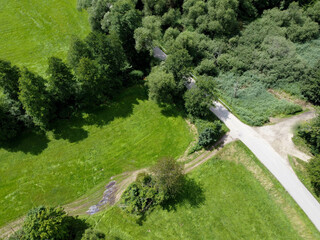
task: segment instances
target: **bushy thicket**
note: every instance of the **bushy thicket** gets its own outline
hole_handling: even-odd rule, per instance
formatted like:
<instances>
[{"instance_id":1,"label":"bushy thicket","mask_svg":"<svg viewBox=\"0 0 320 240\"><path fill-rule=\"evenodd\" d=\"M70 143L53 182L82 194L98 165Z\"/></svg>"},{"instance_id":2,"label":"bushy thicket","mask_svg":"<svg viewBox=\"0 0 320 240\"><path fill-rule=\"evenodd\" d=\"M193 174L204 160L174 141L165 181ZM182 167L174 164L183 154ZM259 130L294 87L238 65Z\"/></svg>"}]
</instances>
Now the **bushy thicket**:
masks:
<instances>
[{"instance_id":1,"label":"bushy thicket","mask_svg":"<svg viewBox=\"0 0 320 240\"><path fill-rule=\"evenodd\" d=\"M223 132L222 130L222 126L221 122L216 120L216 121L211 122L211 121L201 119L197 119L195 122L195 124L199 133L199 137L198 144L200 147L206 147L212 145L212 144L217 142L221 136Z\"/></svg>"}]
</instances>

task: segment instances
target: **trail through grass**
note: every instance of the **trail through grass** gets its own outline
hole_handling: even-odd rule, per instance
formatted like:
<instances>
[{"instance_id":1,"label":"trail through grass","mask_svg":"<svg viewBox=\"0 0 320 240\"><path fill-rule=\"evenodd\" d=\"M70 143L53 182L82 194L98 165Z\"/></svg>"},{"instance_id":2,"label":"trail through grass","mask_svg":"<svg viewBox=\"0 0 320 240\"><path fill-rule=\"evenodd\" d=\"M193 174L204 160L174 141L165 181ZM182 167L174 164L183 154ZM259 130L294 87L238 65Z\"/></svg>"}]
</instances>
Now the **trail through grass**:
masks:
<instances>
[{"instance_id":1,"label":"trail through grass","mask_svg":"<svg viewBox=\"0 0 320 240\"><path fill-rule=\"evenodd\" d=\"M255 156L240 142L235 142L225 146L216 156L196 169L187 176L194 181L184 201L174 206L171 210L157 209L146 217L145 221L140 226L134 217L123 212L120 208L116 206L88 218L91 223L99 230L104 232L111 239L242 239L319 239L319 234L307 218L303 217L296 209L293 201L285 191L279 190L278 184L272 185L274 180L266 170L255 162ZM279 201L279 196L290 199L284 203ZM257 178L255 173L262 172L261 178ZM272 183L265 186L268 181ZM292 208L293 214L289 214ZM301 232L296 228L302 228ZM294 227L292 222L296 223ZM248 165L243 162L248 162Z\"/></svg>"},{"instance_id":2,"label":"trail through grass","mask_svg":"<svg viewBox=\"0 0 320 240\"><path fill-rule=\"evenodd\" d=\"M55 125L55 130L46 134L26 133L0 149L0 226L24 214L31 208L40 204L55 205L68 203L78 198L94 188L102 186L110 181L110 177L120 173L149 166L162 156L171 156L176 157L182 154L193 139L186 122L176 109L172 108L168 111L159 107L155 102L146 100L146 93L143 87L137 86L125 90L110 106L102 106L93 111L80 112L78 117L68 120L58 121Z\"/></svg>"},{"instance_id":3,"label":"trail through grass","mask_svg":"<svg viewBox=\"0 0 320 240\"><path fill-rule=\"evenodd\" d=\"M86 12L78 12L76 8L76 0L0 0L0 58L8 60L15 64L26 66L32 70L42 74L45 72L48 58L53 55L65 59L68 48L70 39L73 34L83 38L90 30Z\"/></svg>"}]
</instances>

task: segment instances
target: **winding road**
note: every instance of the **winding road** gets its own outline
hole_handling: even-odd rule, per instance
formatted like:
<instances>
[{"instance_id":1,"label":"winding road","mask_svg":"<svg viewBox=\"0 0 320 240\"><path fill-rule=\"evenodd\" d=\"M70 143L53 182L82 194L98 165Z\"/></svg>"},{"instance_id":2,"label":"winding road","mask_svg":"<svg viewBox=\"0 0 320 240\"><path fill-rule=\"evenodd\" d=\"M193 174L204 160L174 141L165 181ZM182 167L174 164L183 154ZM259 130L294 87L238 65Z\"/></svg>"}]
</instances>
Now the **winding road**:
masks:
<instances>
[{"instance_id":1,"label":"winding road","mask_svg":"<svg viewBox=\"0 0 320 240\"><path fill-rule=\"evenodd\" d=\"M275 177L292 197L305 213L320 232L320 204L300 181L290 166L285 158L281 157L271 145L253 128L243 123L219 102L214 102L214 107L209 108L230 130L230 135L234 138L239 138L253 153L262 163ZM154 56L161 60L165 60L167 56L160 48L156 47L154 50ZM189 82L187 86L190 90L195 84L195 79L189 78Z\"/></svg>"}]
</instances>

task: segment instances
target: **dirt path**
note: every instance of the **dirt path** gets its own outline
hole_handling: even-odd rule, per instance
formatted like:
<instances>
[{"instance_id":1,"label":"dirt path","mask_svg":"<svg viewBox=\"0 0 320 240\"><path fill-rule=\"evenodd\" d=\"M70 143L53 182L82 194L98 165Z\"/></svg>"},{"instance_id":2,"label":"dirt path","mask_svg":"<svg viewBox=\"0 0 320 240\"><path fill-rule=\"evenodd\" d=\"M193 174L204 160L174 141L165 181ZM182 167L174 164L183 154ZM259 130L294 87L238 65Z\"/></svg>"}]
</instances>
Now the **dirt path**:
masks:
<instances>
[{"instance_id":1,"label":"dirt path","mask_svg":"<svg viewBox=\"0 0 320 240\"><path fill-rule=\"evenodd\" d=\"M280 154L281 157L288 160L288 155L292 155L304 161L308 161L311 157L304 153L298 150L292 141L293 134L293 130L294 126L303 121L309 120L315 117L315 111L311 111L307 112L288 118L282 119L277 123L273 125L269 125L261 127L256 127L254 128L259 134L262 137L273 147L276 152Z\"/></svg>"}]
</instances>

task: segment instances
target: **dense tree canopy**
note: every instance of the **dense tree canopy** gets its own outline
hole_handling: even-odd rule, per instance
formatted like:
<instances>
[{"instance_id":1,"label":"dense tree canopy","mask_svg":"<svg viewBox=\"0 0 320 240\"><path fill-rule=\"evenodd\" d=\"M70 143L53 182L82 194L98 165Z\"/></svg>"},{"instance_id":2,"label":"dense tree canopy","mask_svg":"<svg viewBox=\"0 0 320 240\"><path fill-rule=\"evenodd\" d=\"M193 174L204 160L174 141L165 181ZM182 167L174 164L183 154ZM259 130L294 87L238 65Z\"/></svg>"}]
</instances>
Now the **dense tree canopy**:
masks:
<instances>
[{"instance_id":1,"label":"dense tree canopy","mask_svg":"<svg viewBox=\"0 0 320 240\"><path fill-rule=\"evenodd\" d=\"M19 90L20 88L19 98L27 114L31 117L34 124L42 128L46 128L48 123L50 119L50 107L51 109L49 95L46 89L45 85L45 81L42 77L38 75L33 73L26 68L22 70L20 79L19 80Z\"/></svg>"}]
</instances>

